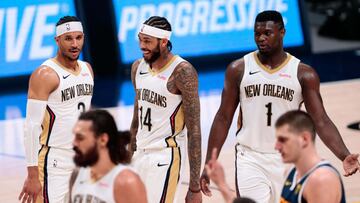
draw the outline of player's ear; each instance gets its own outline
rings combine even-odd
[[[105,148],[109,140],[109,137],[107,133],[103,133],[99,136],[99,140],[98,138],[100,146],[105,146]]]
[[[302,147],[305,148],[312,142],[312,136],[310,132],[304,131],[305,132],[301,132],[302,143]]]
[[[58,47],[59,45],[61,36],[55,36],[54,38],[57,45]]]
[[[163,48],[166,48],[167,47],[168,39],[164,38],[160,40],[160,43]]]

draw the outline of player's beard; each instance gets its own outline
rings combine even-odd
[[[151,51],[152,54],[150,58],[148,59],[147,59],[144,57],[145,62],[149,64],[152,64],[153,63],[159,58],[161,54],[160,53],[160,43],[158,43],[158,45],[155,49]]]
[[[80,167],[94,166],[93,165],[97,162],[99,158],[99,154],[97,148],[97,144],[94,144],[94,146],[90,148],[87,152],[83,153],[76,147],[73,148],[75,152],[75,155],[73,159],[76,165]]]

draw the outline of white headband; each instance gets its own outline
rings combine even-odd
[[[158,38],[162,39],[165,38],[169,40],[170,40],[171,35],[171,31],[169,31],[161,29],[151,26],[144,24],[143,24],[140,30],[140,33],[152,36]]]
[[[83,28],[81,22],[75,21],[71,21],[57,26],[56,29],[56,35],[57,37],[66,33],[70,32],[74,32],[78,31],[83,32]]]

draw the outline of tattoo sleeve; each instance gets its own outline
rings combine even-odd
[[[135,95],[134,102],[134,107],[133,116],[130,128],[130,131],[131,135],[129,147],[130,151],[130,152],[132,155],[135,150],[136,152],[136,137],[138,126],[138,108],[137,95]],[[134,62],[131,69],[131,78],[134,88],[135,94],[137,94],[136,87],[136,83],[135,78],[137,70],[137,68],[140,62],[140,60],[138,60]]]
[[[190,183],[189,188],[196,189],[200,188],[199,180],[201,163],[201,139],[200,116],[200,104],[198,92],[198,76],[196,71],[190,63],[186,62],[183,62],[179,64],[174,73],[176,86],[180,91],[182,96],[184,111],[185,124],[187,128],[188,132],[188,153],[190,169]]]

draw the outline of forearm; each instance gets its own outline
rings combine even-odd
[[[338,130],[331,120],[327,118],[328,119],[324,119],[324,121],[320,122],[316,122],[316,129],[318,134],[321,139],[325,144],[340,160],[344,160],[346,156],[350,154],[350,153],[342,139],[340,134]]]
[[[221,149],[226,139],[231,123],[231,121],[227,121],[230,119],[227,119],[219,113],[217,113],[214,119],[210,132],[208,143],[206,158],[206,163],[210,160],[213,148],[214,149],[215,148],[219,149],[217,151],[217,155],[220,154]]]
[[[188,140],[188,155],[189,159],[190,177],[190,182],[189,187],[194,190],[196,190],[200,188],[199,180],[200,176],[201,162],[201,136],[200,131],[196,133],[189,133]]]

